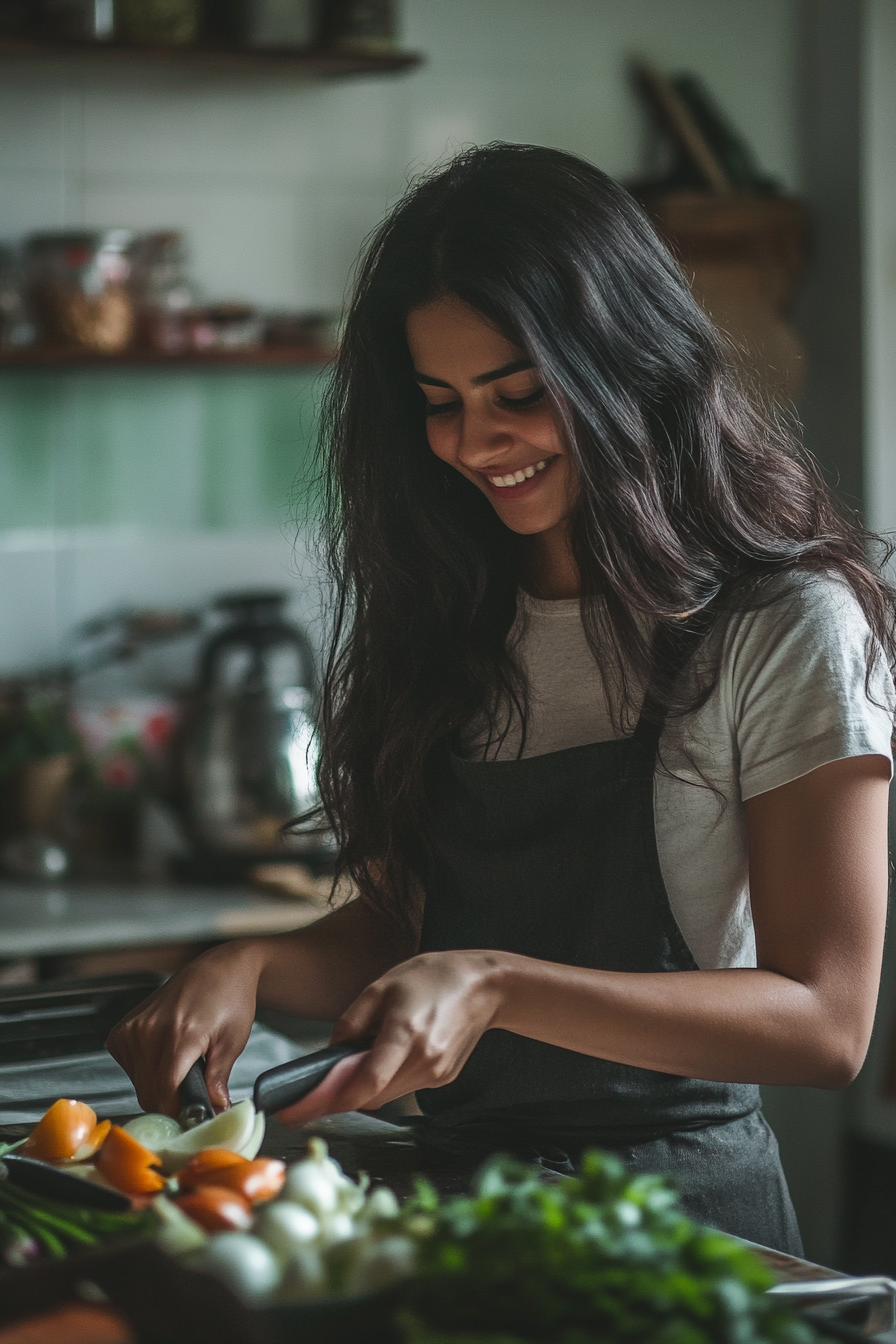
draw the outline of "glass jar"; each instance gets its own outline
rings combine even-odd
[[[115,36],[115,14],[116,0],[42,0],[39,10],[39,31],[45,36],[64,40],[85,41],[109,41]]]
[[[134,241],[134,233],[126,228],[97,231],[34,234],[26,242],[26,287],[36,322],[38,340],[40,344],[70,346],[110,353],[122,350],[130,344],[135,332],[135,310],[129,287],[130,269],[129,249]]]
[[[347,55],[371,56],[392,54],[396,49],[396,26],[393,0],[323,0],[320,13],[320,42],[324,48]]]
[[[117,34],[120,39],[135,45],[158,46],[185,46],[194,43],[199,35],[201,11],[201,0],[117,0]]]

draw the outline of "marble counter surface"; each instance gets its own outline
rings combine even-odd
[[[274,898],[243,888],[213,888],[159,883],[142,885],[74,883],[44,885],[0,882],[0,960],[148,946],[162,943],[195,942],[286,931],[306,925],[320,916],[320,908],[312,903]]]

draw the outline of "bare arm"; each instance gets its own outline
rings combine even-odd
[[[452,1081],[485,1029],[496,1027],[614,1061],[687,1076],[721,1080],[840,1087],[850,1082],[863,1060],[874,1018],[885,922],[887,886],[887,761],[876,755],[833,762],[747,803],[751,894],[758,952],[758,968],[673,973],[620,973],[565,966],[489,950],[422,954],[392,969],[366,990],[338,1022],[334,1036],[349,1037],[380,1030],[373,1052],[345,1065],[339,1080],[289,1113],[295,1119],[325,1110],[374,1105],[419,1087]]]
[[[146,1109],[178,1114],[176,1089],[193,1062],[205,1054],[206,1074],[211,1100],[220,1107],[229,1104],[227,1082],[233,1063],[246,1044],[255,1014],[257,1001],[310,1018],[334,1021],[368,984],[413,952],[411,941],[400,936],[389,922],[359,900],[294,933],[228,943],[214,948],[187,965],[114,1028],[106,1045],[134,1082],[140,1104]]]

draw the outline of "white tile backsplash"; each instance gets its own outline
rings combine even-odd
[[[52,665],[62,654],[73,629],[86,618],[128,607],[181,609],[201,606],[220,593],[241,589],[272,588],[290,592],[290,615],[307,629],[315,645],[319,645],[324,589],[310,542],[290,529],[210,533],[165,533],[133,528],[8,531],[0,541],[0,676]]]

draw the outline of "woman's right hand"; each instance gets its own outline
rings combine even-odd
[[[211,1102],[220,1110],[230,1106],[227,1084],[233,1063],[245,1047],[255,1017],[257,986],[264,964],[262,940],[220,945],[190,962],[117,1024],[106,1042],[108,1050],[133,1081],[140,1105],[146,1111],[160,1112],[176,1117],[181,1109],[176,1090],[194,1062],[205,1055],[205,1075]]]

